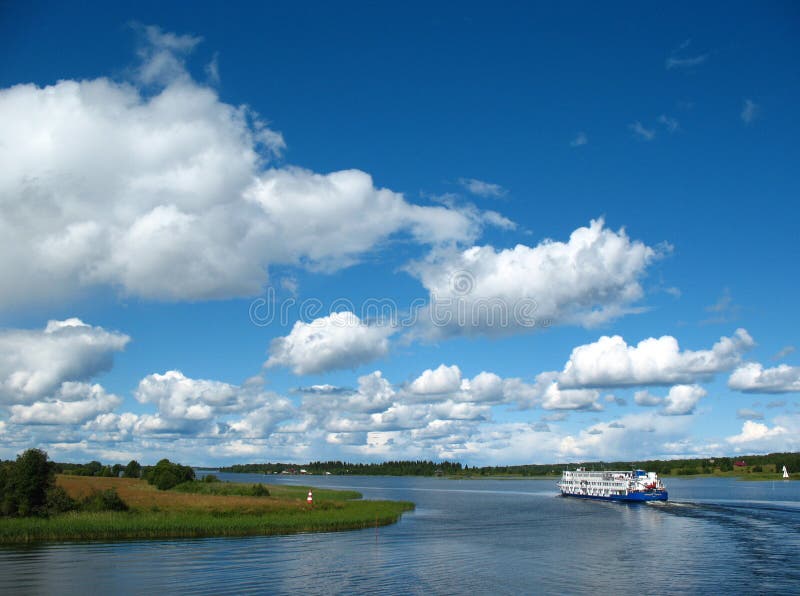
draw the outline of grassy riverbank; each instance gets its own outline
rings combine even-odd
[[[314,503],[311,507],[305,501],[309,487],[266,486],[271,496],[245,496],[225,493],[226,488],[220,488],[222,494],[206,494],[176,490],[160,491],[139,479],[59,476],[56,482],[75,499],[98,490],[115,489],[130,508],[127,512],[72,512],[47,518],[20,518],[0,519],[0,543],[19,543],[41,541],[64,541],[262,535],[349,530],[396,523],[402,513],[413,509],[413,504],[408,502],[352,500],[362,496],[354,491],[314,490]],[[223,482],[208,485],[222,487]]]

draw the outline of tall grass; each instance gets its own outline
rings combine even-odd
[[[265,485],[268,489],[273,497],[278,498],[306,500],[309,490],[313,491],[313,496],[315,501],[331,500],[338,501],[358,499],[362,499],[362,493],[351,490],[339,490],[315,488],[307,486],[269,485]]]
[[[250,484],[234,482],[216,482],[190,481],[178,485],[171,490],[181,493],[226,496],[259,496],[254,494],[256,487],[263,487],[269,494],[260,496],[271,496],[275,498],[300,500],[305,502],[308,492],[313,491],[314,500],[329,500],[338,501],[358,499],[362,498],[362,494],[356,491],[344,490],[319,489],[306,486],[297,486],[254,484]]]
[[[309,487],[267,486],[272,496],[252,497],[226,493],[228,483],[205,483],[206,486],[223,485],[222,493],[202,494],[173,491],[159,491],[141,480],[85,477],[58,476],[57,481],[74,499],[91,491],[114,488],[131,508],[129,512],[72,512],[47,518],[0,518],[0,543],[18,543],[42,541],[65,541],[288,534],[302,532],[337,531],[385,525],[396,522],[402,513],[414,509],[414,504],[407,502],[351,500],[360,496],[358,492],[314,489],[314,504],[310,507],[305,501]]]
[[[73,512],[49,518],[15,518],[0,520],[0,543],[20,543],[42,541],[65,541],[220,536],[266,535],[358,529],[395,523],[402,513],[413,509],[413,504],[407,502],[355,501],[338,504],[339,506],[302,509],[291,509],[266,515],[243,514],[235,512],[209,513],[200,511],[140,512]]]

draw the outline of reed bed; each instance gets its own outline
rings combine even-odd
[[[269,491],[270,496],[275,498],[305,501],[309,490],[313,491],[314,499],[322,501],[328,500],[337,501],[360,499],[363,495],[357,491],[347,490],[340,490],[322,489],[305,486],[293,486],[260,484]],[[236,496],[251,496],[252,488],[256,485],[252,484],[233,482],[212,482],[194,481],[178,485],[173,490],[177,492],[208,495]]]

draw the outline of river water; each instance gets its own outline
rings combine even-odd
[[[670,501],[665,504],[619,504],[558,497],[554,480],[458,480],[400,477],[270,477],[220,473],[222,479],[249,482],[263,481],[357,489],[368,499],[398,499],[414,501],[418,507],[393,526],[350,532],[264,537],[56,544],[0,549],[0,594],[219,593],[320,594],[521,594],[544,593],[685,594],[702,593],[735,594],[800,594],[800,482],[741,482],[729,479],[668,479]]]

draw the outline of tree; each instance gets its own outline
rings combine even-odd
[[[39,449],[29,449],[19,456],[6,476],[3,498],[3,510],[6,515],[17,515],[21,516],[44,515],[47,511],[47,500],[48,492],[55,484],[54,464],[48,461],[47,453]]]
[[[0,515],[5,516],[11,515],[17,511],[10,484],[10,480],[15,463],[8,461],[0,461]]]
[[[123,474],[125,478],[139,478],[141,474],[141,465],[135,460],[131,460],[124,469],[124,473]]]
[[[86,475],[95,476],[100,476],[103,468],[103,465],[98,461],[92,461],[84,465]]]

